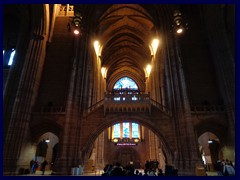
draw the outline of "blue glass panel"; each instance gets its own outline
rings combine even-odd
[[[139,133],[138,124],[134,123],[132,123],[132,138],[139,138]]]
[[[123,138],[129,138],[129,123],[123,123]]]
[[[120,138],[120,124],[115,124],[114,127],[114,138]]]
[[[135,90],[139,89],[138,88],[137,84],[132,79],[128,77],[124,77],[120,79],[115,83],[115,84],[113,89],[117,90],[123,88],[127,88]]]

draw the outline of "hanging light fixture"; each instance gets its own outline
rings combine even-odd
[[[182,34],[183,33],[187,30],[188,25],[185,21],[184,23],[184,20],[182,16],[182,14],[179,10],[175,10],[173,16],[173,25],[172,25],[174,33],[178,34]]]
[[[73,33],[76,35],[77,35],[81,34],[82,30],[82,26],[83,22],[82,19],[83,19],[80,13],[76,13],[72,20],[72,24],[74,27]],[[68,24],[68,28],[69,30],[69,26]]]

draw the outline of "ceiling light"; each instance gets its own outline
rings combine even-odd
[[[176,10],[173,15],[173,23],[172,25],[174,33],[178,34],[182,34],[188,27],[188,25],[183,17],[181,12],[178,10]]]
[[[81,32],[80,31],[76,29],[75,31],[74,29],[74,34],[77,35]]]
[[[175,31],[179,34],[183,32],[183,28],[179,28]]]

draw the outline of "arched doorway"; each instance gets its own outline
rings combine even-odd
[[[214,171],[214,167],[218,160],[222,160],[223,159],[223,155],[221,149],[221,143],[219,139],[214,133],[210,132],[204,132],[198,139],[199,149],[202,159],[204,165],[206,170],[209,171]]]
[[[47,167],[46,165],[46,170],[50,170],[53,168],[55,160],[56,160],[58,153],[58,147],[59,139],[56,135],[51,132],[47,132],[43,134],[38,138],[37,147],[36,145],[36,150],[34,158],[40,165],[45,159],[48,163]],[[42,148],[41,147],[42,144],[45,144],[44,149]],[[44,150],[44,152],[40,152],[43,150]]]

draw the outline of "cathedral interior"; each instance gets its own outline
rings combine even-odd
[[[108,164],[120,163],[123,167],[132,164],[135,168],[144,169],[145,161],[157,161],[159,168],[164,170],[167,164],[177,169],[179,175],[186,176],[199,175],[200,170],[214,171],[216,161],[227,159],[235,163],[235,4],[89,4],[3,4],[3,125],[4,129],[3,150],[3,175],[18,175],[30,169],[29,162],[33,160],[49,162],[47,168],[55,175],[71,175],[74,167],[83,167],[83,174],[102,169]]]

